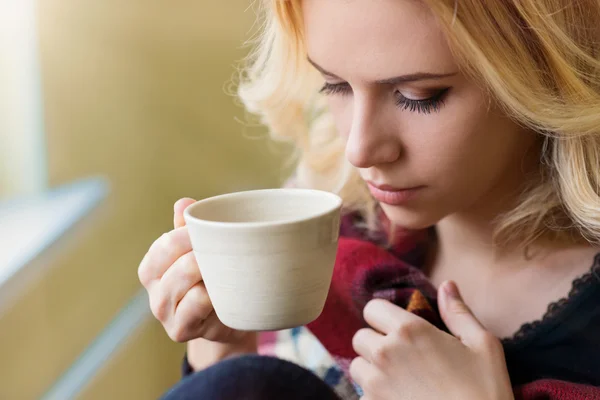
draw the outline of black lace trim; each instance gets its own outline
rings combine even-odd
[[[600,282],[600,253],[595,256],[593,264],[590,270],[583,275],[573,280],[571,290],[567,296],[557,301],[550,303],[546,312],[541,319],[531,322],[523,324],[517,332],[513,336],[502,339],[502,344],[510,346],[514,346],[529,339],[534,336],[547,325],[551,325],[561,318],[564,310],[587,292],[592,287]]]

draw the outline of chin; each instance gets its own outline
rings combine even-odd
[[[387,217],[394,225],[411,230],[419,230],[428,228],[438,223],[444,216],[437,213],[429,212],[425,210],[417,210],[399,206],[392,206],[384,204],[381,204],[381,208]]]

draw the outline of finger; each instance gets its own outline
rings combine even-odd
[[[349,369],[350,375],[355,382],[366,392],[370,391],[370,388],[376,380],[376,370],[374,366],[368,362],[365,358],[361,357],[357,357],[352,360]]]
[[[438,300],[441,315],[443,320],[453,335],[460,339],[466,345],[470,347],[480,342],[482,335],[486,335],[487,332],[463,300],[455,282],[447,281],[440,285],[439,291]]]
[[[190,331],[194,333],[198,332],[199,330],[214,310],[204,283],[200,282],[190,288],[179,302],[175,310],[175,314],[173,320],[176,326],[185,326]]]
[[[138,271],[139,278],[144,287],[149,288],[151,284],[160,279],[170,266],[179,258],[192,250],[190,238],[186,227],[181,227],[164,234],[153,243],[140,264]]]
[[[374,361],[374,354],[382,348],[384,336],[378,333],[371,329],[367,328],[363,328],[358,331],[354,336],[352,340],[352,345],[357,354],[361,356],[367,360],[371,363],[375,362]],[[377,357],[381,357],[378,354]]]
[[[239,339],[239,334],[243,334],[243,332],[234,330],[226,326],[220,321],[208,296],[204,283],[199,283],[192,288],[184,297],[177,307],[174,321],[176,325],[182,327],[182,334],[178,341],[187,341],[201,337],[209,341],[225,343],[233,343]]]
[[[363,315],[366,322],[373,328],[382,333],[387,334],[398,330],[402,325],[413,322],[422,321],[422,319],[416,315],[407,311],[384,299],[373,299],[366,305],[363,311]]]
[[[221,322],[214,309],[211,312],[205,319],[199,330],[195,333],[196,337],[201,337],[210,341],[224,343],[234,343],[236,339],[236,336],[243,332],[239,331],[236,331],[226,326]]]
[[[196,202],[196,200],[189,198],[182,198],[177,201],[174,205],[174,227],[177,228],[185,226],[185,220],[183,214],[186,208],[192,204]]]
[[[191,288],[202,280],[201,274],[199,269],[193,252],[188,252],[173,263],[164,274],[155,289],[168,294],[168,307],[174,311],[178,304],[184,296]]]

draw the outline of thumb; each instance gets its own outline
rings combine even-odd
[[[464,302],[455,282],[451,281],[446,281],[440,287],[438,293],[438,303],[442,319],[452,334],[469,347],[474,347],[479,342],[479,338],[487,331],[485,329],[473,314],[469,307]]]
[[[174,205],[174,227],[177,228],[185,226],[185,222],[183,214],[185,209],[192,204],[196,202],[196,200],[189,198],[182,198],[177,201]]]

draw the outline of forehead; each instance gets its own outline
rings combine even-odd
[[[420,0],[302,0],[304,19],[304,27],[309,57],[325,69],[345,79],[374,80],[383,79],[407,73],[452,71],[456,66],[444,35],[430,10]]]

